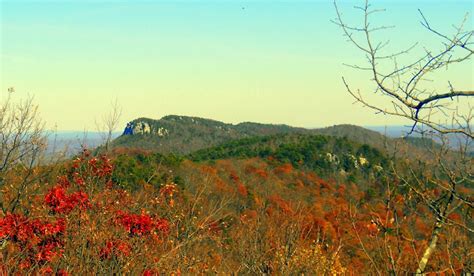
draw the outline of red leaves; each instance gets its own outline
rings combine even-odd
[[[110,160],[104,156],[98,157],[91,156],[88,152],[84,152],[80,157],[76,158],[63,174],[57,177],[55,185],[46,190],[43,196],[35,197],[35,208],[29,211],[29,215],[9,214],[3,217],[0,214],[0,245],[5,252],[9,252],[5,261],[0,254],[0,274],[2,274],[4,265],[9,268],[13,267],[25,273],[67,275],[65,270],[57,270],[70,260],[71,254],[75,254],[73,248],[79,244],[91,246],[96,249],[95,255],[102,260],[118,257],[132,256],[136,249],[137,244],[131,242],[137,237],[150,237],[146,239],[139,238],[151,248],[155,245],[164,241],[165,236],[170,230],[170,222],[166,219],[146,214],[133,214],[126,211],[116,211],[127,199],[120,199],[129,193],[107,189],[113,170]],[[163,186],[159,193],[172,206],[178,190],[176,184],[172,183]],[[110,222],[115,223],[127,232],[121,231],[110,231]],[[67,224],[70,233],[65,235]],[[98,245],[97,241],[105,241]]]
[[[91,157],[89,151],[84,150],[80,156],[73,160],[72,164],[72,168],[70,174],[72,177],[73,182],[80,186],[88,184],[90,185],[94,183],[87,183],[92,181],[93,179],[98,180],[107,180],[112,174],[113,170],[113,166],[111,160],[107,156],[103,155],[99,157]]]
[[[89,199],[87,194],[81,191],[79,191],[70,195],[70,200],[75,203],[75,207],[76,206],[83,210],[86,209],[90,208],[90,204]]]
[[[55,186],[57,187],[53,187],[45,197],[45,204],[51,208],[53,212],[58,213],[69,213],[74,207],[74,205],[70,201],[68,196],[66,196],[65,190],[64,188],[60,186]]]
[[[89,162],[89,164],[92,169],[93,173],[99,177],[104,177],[112,175],[113,167],[110,159],[103,155],[97,160],[91,159]],[[90,162],[93,161],[93,163]]]
[[[131,214],[119,211],[117,215],[116,222],[125,228],[126,231],[132,236],[142,236],[152,234],[162,233],[166,234],[169,230],[169,222],[165,219],[159,218],[155,219],[148,215],[143,213],[139,215],[135,214]]]
[[[111,240],[106,242],[105,246],[100,249],[99,256],[102,260],[107,259],[109,259],[113,257],[118,257],[129,256],[131,252],[131,246],[127,243],[123,241],[119,240]]]
[[[54,223],[45,222],[38,219],[30,220],[26,217],[22,215],[16,214],[10,214],[0,219],[0,238],[7,238],[14,241],[25,242],[38,236],[46,236],[44,235],[52,236],[64,233],[66,227],[64,219],[59,219]]]
[[[151,276],[160,275],[156,270],[152,270],[148,269],[144,271],[142,275],[145,276]]]
[[[66,223],[64,219],[57,219],[55,223],[44,221],[37,219],[29,219],[22,215],[14,214],[10,214],[0,219],[0,238],[9,240],[19,247],[21,251],[25,252],[27,257],[23,264],[26,268],[33,263],[43,263],[51,261],[53,258],[62,254],[62,249],[64,245],[63,236],[66,229]]]
[[[51,208],[54,213],[62,213],[67,214],[77,207],[83,210],[90,208],[90,204],[89,199],[87,194],[81,191],[75,192],[69,195],[66,194],[66,190],[61,185],[57,185],[48,192],[45,197],[45,202],[47,206]]]
[[[170,226],[169,221],[165,219],[161,218],[157,219],[155,219],[155,229],[160,232],[165,234],[169,232]]]
[[[49,266],[47,266],[43,268],[40,271],[40,272],[42,275],[51,274],[53,273],[53,269]]]
[[[62,187],[64,188],[68,188],[70,186],[70,182],[67,176],[65,175],[61,175],[63,176],[58,176],[57,180],[57,184]]]
[[[70,188],[77,189],[77,188],[82,189],[86,184],[86,179],[90,179],[91,175],[102,177],[110,175],[112,172],[112,166],[109,159],[104,156],[101,157],[100,160],[94,157],[90,159],[90,153],[86,150],[84,150],[81,157],[76,158],[73,162],[72,167],[73,168],[69,175],[63,175],[58,177],[56,186],[51,189],[45,196],[45,203],[54,213],[67,214],[76,208],[83,210],[90,208],[91,204],[90,204],[88,195],[81,190],[68,194],[66,189]],[[70,179],[77,185],[72,187]]]

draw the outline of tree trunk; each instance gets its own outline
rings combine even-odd
[[[437,245],[438,239],[439,239],[439,235],[444,224],[442,218],[438,218],[432,233],[429,245],[425,250],[422,258],[419,262],[418,268],[416,272],[416,275],[421,275],[425,270],[427,264],[429,260]]]

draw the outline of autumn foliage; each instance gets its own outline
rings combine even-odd
[[[177,166],[159,164],[147,161],[150,155],[141,153],[125,156],[117,152],[110,157],[94,155],[85,150],[80,156],[62,165],[28,201],[22,202],[22,212],[2,214],[0,220],[0,269],[3,274],[52,274],[67,275],[103,273],[108,274],[140,274],[144,275],[214,273],[275,274],[279,275],[302,274],[353,274],[393,271],[408,273],[416,269],[417,258],[424,247],[431,228],[428,210],[414,205],[409,196],[392,195],[384,185],[392,185],[396,181],[388,178],[364,178],[365,188],[337,174],[324,178],[309,170],[298,169],[290,164],[256,158],[240,160],[229,159],[208,163],[201,163],[185,160]],[[431,271],[439,271],[449,265],[458,273],[472,267],[469,258],[469,238],[461,228],[453,228],[443,234],[442,249],[437,252],[430,266]],[[143,180],[140,187],[129,190],[121,188],[116,181],[125,177],[119,167],[125,158],[140,160],[136,166],[137,170],[149,165],[155,171],[157,180]],[[451,216],[452,220],[462,222],[465,216],[457,213]]]

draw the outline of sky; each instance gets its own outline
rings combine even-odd
[[[95,130],[97,121],[110,111],[111,103],[117,100],[122,107],[121,126],[138,117],[160,118],[170,114],[204,117],[231,123],[250,121],[265,123],[281,123],[303,127],[320,127],[345,123],[361,125],[397,125],[407,123],[403,120],[377,114],[357,104],[346,91],[341,79],[343,75],[352,86],[370,94],[374,89],[368,75],[343,65],[364,62],[364,55],[345,40],[339,27],[330,22],[336,17],[332,0],[187,0],[167,1],[59,0],[53,1],[31,0],[0,0],[0,63],[0,100],[5,100],[8,87],[15,87],[14,97],[18,99],[33,96],[48,127],[60,130]],[[376,8],[387,8],[385,13],[374,17],[373,24],[392,25],[396,28],[385,30],[378,38],[391,40],[388,50],[395,51],[418,41],[420,46],[410,55],[404,58],[408,61],[417,58],[424,47],[438,49],[441,45],[438,39],[421,26],[418,9],[422,9],[433,25],[446,32],[452,32],[452,25],[460,22],[466,12],[473,12],[473,2],[469,0],[449,1],[423,0],[399,1],[380,0],[373,1]],[[474,64],[471,60],[452,68],[444,75],[461,89],[473,89]],[[362,1],[340,1],[340,7],[349,22],[361,20],[360,13],[352,7]],[[465,25],[472,30],[472,14]],[[447,80],[436,84],[443,89],[447,86]]]

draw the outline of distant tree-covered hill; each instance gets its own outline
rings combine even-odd
[[[185,155],[203,149],[209,148],[245,138],[261,137],[285,134],[312,135],[320,135],[346,138],[351,141],[369,145],[381,151],[390,152],[398,152],[403,151],[413,155],[422,155],[423,147],[432,144],[425,142],[421,143],[418,138],[403,139],[399,138],[389,138],[377,132],[353,125],[339,125],[318,129],[307,129],[283,125],[263,124],[247,122],[236,124],[230,124],[208,119],[193,117],[170,115],[157,120],[146,118],[140,118],[128,123],[123,135],[113,141],[112,147],[137,148],[157,153]]]
[[[186,154],[204,148],[213,146],[236,139],[257,136],[264,136],[283,133],[309,133],[309,130],[301,128],[296,128],[285,125],[275,125],[251,123],[242,123],[235,125],[212,120],[194,117],[178,116],[172,115],[156,120],[145,118],[137,119],[129,123],[123,135],[113,142],[113,147],[126,147],[131,148],[136,147],[162,153],[169,153]]]

